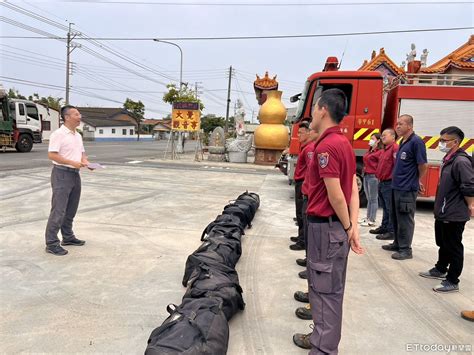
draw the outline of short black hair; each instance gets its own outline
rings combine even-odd
[[[413,116],[412,116],[408,114],[403,114],[399,117],[402,118],[400,117],[405,117],[407,119],[407,123],[411,125],[412,127],[414,123],[414,121]]]
[[[341,89],[333,88],[324,91],[319,99],[317,103],[319,108],[325,107],[333,121],[338,124],[342,121],[346,113],[347,105],[347,98],[344,92]]]
[[[69,113],[69,110],[74,109],[78,109],[74,106],[70,105],[66,105],[61,108],[61,116],[64,121],[66,115]]]
[[[308,130],[310,129],[309,126],[309,122],[307,121],[303,121],[299,123],[298,127],[300,128],[304,128]]]
[[[447,134],[455,136],[459,141],[459,143],[461,143],[465,136],[463,131],[459,128],[455,126],[450,126],[441,130],[440,135]]]
[[[390,133],[393,137],[397,137],[397,135],[394,129],[392,128],[387,128],[383,130],[386,131],[390,132]]]

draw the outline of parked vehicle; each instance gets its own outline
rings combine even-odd
[[[18,99],[9,99],[4,90],[0,85],[0,148],[4,150],[7,148],[14,148],[19,152],[31,152],[34,143],[42,143],[41,120],[38,111],[37,104],[31,101]]]

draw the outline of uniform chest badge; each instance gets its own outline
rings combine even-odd
[[[311,160],[313,156],[313,152],[308,152],[307,156],[309,160]]]
[[[325,168],[328,165],[329,161],[329,154],[327,153],[321,153],[319,154],[318,155],[318,161],[321,168]]]
[[[407,156],[406,152],[402,152],[400,158],[401,160],[405,160]]]

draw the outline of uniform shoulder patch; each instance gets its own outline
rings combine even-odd
[[[319,153],[318,156],[318,162],[320,167],[323,168],[327,167],[327,166],[329,162],[329,153],[325,152],[323,153]]]

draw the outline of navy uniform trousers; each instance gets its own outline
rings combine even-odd
[[[308,257],[307,264],[309,288],[309,298],[314,326],[310,340],[312,347],[310,354],[337,354],[341,335],[343,300],[345,285],[346,273],[349,250],[348,236],[340,222],[308,216]]]
[[[51,177],[52,195],[51,210],[46,229],[45,237],[47,246],[59,245],[58,233],[60,229],[64,241],[70,240],[75,238],[74,234],[72,230],[73,220],[76,214],[78,208],[81,192],[81,180],[79,170],[67,167],[53,165]]]

